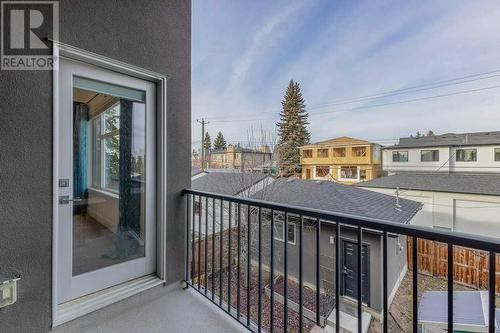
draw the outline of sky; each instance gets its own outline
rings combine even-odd
[[[200,145],[201,125],[195,120],[203,118],[210,122],[206,127],[212,138],[221,130],[228,142],[249,146],[276,142],[276,127],[284,93],[290,79],[299,82],[309,115],[309,128],[312,143],[344,135],[386,144],[419,131],[424,133],[431,129],[434,133],[487,131],[500,130],[500,1],[376,1],[349,1],[315,0],[289,1],[195,0],[192,5],[192,147]],[[389,96],[380,94],[393,91]]]

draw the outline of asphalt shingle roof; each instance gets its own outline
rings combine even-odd
[[[357,186],[362,187],[391,188],[395,188],[421,190],[445,192],[478,194],[489,195],[500,195],[500,175],[496,174],[461,174],[457,173],[453,174],[443,173],[402,173],[394,175],[382,177],[369,181],[358,183]]]
[[[251,174],[236,172],[210,172],[200,177],[192,180],[191,188],[195,190],[204,191],[229,195],[236,195],[240,193],[269,176],[265,174]]]
[[[373,218],[402,223],[407,223],[421,208],[423,204],[410,200],[402,199],[398,200],[401,206],[398,211],[395,197],[358,188],[346,185],[325,181],[320,182],[311,180],[285,179],[276,179],[273,183],[268,185],[262,190],[254,194],[252,198],[298,206],[366,217]]]
[[[500,131],[495,131],[493,132],[460,133],[459,134],[453,133],[448,133],[440,135],[428,136],[417,138],[413,137],[400,138],[398,144],[384,148],[384,149],[405,148],[431,147],[446,146],[465,146],[488,145],[493,145],[500,144]]]

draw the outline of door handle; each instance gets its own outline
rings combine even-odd
[[[62,195],[64,196],[59,196],[59,204],[68,204],[70,202],[78,202],[83,201],[83,199],[78,197],[71,199],[70,199],[68,195]]]

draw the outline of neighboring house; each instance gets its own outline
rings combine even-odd
[[[358,184],[360,187],[387,194],[418,201],[424,204],[423,211],[412,223],[437,228],[480,235],[500,237],[500,181],[500,132],[479,132],[481,133],[448,134],[411,138],[401,138],[397,145],[383,148],[383,171],[387,176]]]
[[[384,220],[399,223],[409,223],[417,215],[422,205],[414,201],[401,199],[398,207],[394,197],[332,182],[291,179],[277,179],[263,190],[253,195],[251,198],[303,207]],[[382,278],[382,238],[380,233],[366,230],[363,233],[363,290],[362,301],[378,315],[382,309],[382,296],[381,292]],[[298,279],[298,257],[300,248],[298,229],[299,217],[289,213],[288,234],[284,235],[284,216],[275,211],[275,270],[283,272],[283,242],[286,238],[288,242],[288,274],[291,279]],[[357,255],[358,251],[356,230],[344,226],[339,234],[342,264],[341,282],[340,290],[345,299],[357,299]],[[330,291],[334,290],[335,268],[335,242],[336,226],[329,222],[322,222],[320,240],[321,289]],[[391,302],[406,271],[406,238],[394,235],[388,238],[388,272],[389,302]],[[316,220],[304,217],[303,249],[304,263],[303,271],[305,283],[315,289],[316,268],[315,264],[316,248]],[[263,235],[268,235],[270,226],[270,214],[267,210],[264,215]],[[263,243],[264,253],[269,246],[269,239]],[[269,260],[264,255],[264,263],[269,266]]]
[[[361,181],[370,180],[378,177],[382,174],[381,163],[381,146],[375,143],[348,137],[341,137],[300,147],[300,163],[302,170],[302,179],[324,179],[347,184],[353,184]]]
[[[242,171],[247,171],[266,170],[271,168],[272,157],[272,153],[268,145],[263,145],[258,149],[241,148],[243,147],[228,144],[227,149],[215,150],[211,150],[209,153],[209,164],[210,168],[223,168],[236,169]]]
[[[429,136],[400,138],[398,144],[383,148],[383,172],[389,175],[404,172],[436,172],[451,173],[455,172],[466,173],[500,173],[500,131],[490,132],[464,133],[459,134],[451,133]]]
[[[265,174],[253,173],[231,172],[222,172],[216,169],[207,170],[192,177],[192,181],[191,188],[196,190],[214,193],[221,194],[245,197],[249,197],[255,193],[262,190],[268,185],[274,181],[274,179]],[[220,206],[220,201],[204,200],[200,201],[195,198],[195,201],[190,203],[190,216],[194,216],[195,220],[198,224],[195,223],[195,232],[198,232],[198,226],[201,222],[201,236],[212,234],[213,225],[212,223],[214,215],[216,223],[215,232],[220,231],[220,215],[221,211]],[[222,229],[225,230],[229,227],[229,204],[226,202],[223,208],[224,219],[223,220]],[[236,211],[236,206],[232,204],[231,211],[233,218]],[[208,228],[204,229],[206,220],[208,223]]]
[[[404,173],[383,177],[370,181],[358,184],[359,187],[382,193],[418,201],[424,204],[421,214],[413,219],[411,223],[435,228],[488,236],[500,237],[500,175],[494,174],[469,174],[421,173]]]
[[[453,291],[453,307],[454,311],[453,316],[453,324],[454,332],[467,333],[484,332],[488,332],[488,303],[489,299],[487,291]],[[444,333],[448,332],[448,311],[447,307],[448,303],[448,291],[424,291],[418,307],[418,316],[419,332],[424,333]],[[495,332],[500,333],[500,310],[496,309],[495,314],[496,319]]]

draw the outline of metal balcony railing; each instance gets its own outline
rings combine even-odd
[[[412,245],[412,308],[407,310],[412,314],[412,332],[418,332],[418,276],[417,239],[424,239],[447,244],[448,259],[447,264],[447,322],[448,333],[453,331],[453,263],[453,246],[460,246],[485,251],[489,254],[488,287],[488,333],[495,333],[495,310],[496,254],[500,252],[500,240],[478,236],[438,230],[415,225],[399,223],[257,200],[187,189],[183,191],[187,198],[185,283],[205,296],[221,309],[251,331],[258,332],[293,331],[304,332],[310,330],[313,325],[324,326],[330,310],[336,314],[335,331],[341,332],[340,300],[342,295],[340,285],[341,263],[340,234],[346,228],[355,233],[357,240],[356,263],[358,272],[362,272],[363,252],[358,246],[363,243],[364,234],[377,234],[381,238],[382,304],[383,332],[388,332],[388,238],[393,237],[409,237]],[[322,249],[321,232],[326,227],[336,230],[332,243],[335,247],[332,273],[326,273],[321,269],[320,258]],[[315,267],[313,286],[314,295],[305,306],[304,262]],[[363,332],[363,292],[357,292],[357,332]],[[323,297],[321,284],[326,274],[333,274],[331,297]],[[304,258],[304,231],[305,224],[314,244]],[[363,274],[357,274],[356,291],[363,290]],[[290,258],[290,244],[295,244],[297,258]],[[299,261],[294,273],[290,271],[291,260]],[[330,308],[321,302],[332,303]],[[289,228],[293,227],[294,232],[289,235]],[[281,277],[282,285],[275,283]]]

